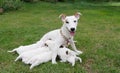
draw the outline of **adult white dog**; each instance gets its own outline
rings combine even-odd
[[[45,41],[50,39],[56,42],[57,44],[62,45],[68,45],[69,42],[72,48],[73,48],[76,53],[77,51],[77,54],[81,54],[82,52],[83,51],[78,51],[76,48],[75,44],[73,40],[75,32],[77,28],[78,21],[80,17],[81,14],[77,12],[78,13],[73,14],[75,15],[69,16],[64,15],[66,14],[61,14],[60,17],[63,23],[63,26],[59,29],[54,30],[47,33],[37,42],[33,44],[24,46],[22,46],[22,49],[26,49],[27,48],[31,50],[34,49],[44,46],[45,42]],[[56,63],[55,59],[53,62]],[[17,49],[21,48],[19,47],[17,48],[15,49]],[[54,56],[55,58],[55,55]]]

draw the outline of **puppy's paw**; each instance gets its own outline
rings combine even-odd
[[[77,51],[79,50],[76,51],[77,55],[79,55],[83,53],[82,51]]]

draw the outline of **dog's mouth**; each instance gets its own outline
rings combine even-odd
[[[71,36],[74,36],[75,34],[75,32],[73,31],[69,31]]]
[[[72,37],[73,36],[75,35],[75,31],[71,31],[66,27]]]

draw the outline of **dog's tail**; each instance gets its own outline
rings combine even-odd
[[[11,53],[16,51],[16,49],[12,49],[14,50],[8,51],[7,52]]]
[[[15,62],[21,58],[21,56],[19,56],[14,60]]]

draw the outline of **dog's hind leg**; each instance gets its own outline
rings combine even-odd
[[[19,56],[14,60],[15,62],[20,59],[21,59],[21,56]]]
[[[31,69],[40,64],[40,63],[41,62],[37,61],[31,65],[30,68]]]

